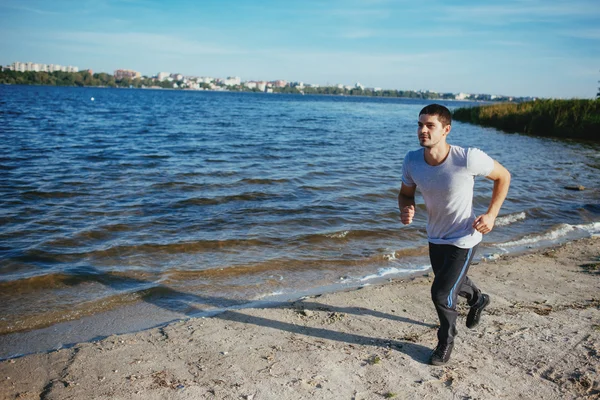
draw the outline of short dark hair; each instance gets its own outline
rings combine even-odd
[[[443,126],[451,125],[452,121],[452,117],[450,111],[445,106],[438,104],[430,104],[422,109],[419,114],[419,116],[424,114],[429,115],[437,116],[439,121],[441,122]]]

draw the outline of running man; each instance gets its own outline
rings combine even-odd
[[[507,195],[510,183],[510,174],[508,170],[481,150],[474,148],[464,148],[448,144],[447,137],[451,130],[451,113],[445,106],[431,103],[420,111],[418,125],[418,137],[421,148],[407,153],[403,165],[402,182],[398,200],[402,224],[411,224],[415,213],[415,194],[417,187],[423,197],[428,215],[427,229],[430,259],[435,277],[431,289],[431,296],[439,318],[438,343],[430,358],[431,365],[443,365],[449,361],[454,345],[457,318],[456,303],[458,296],[465,297],[470,308],[466,321],[466,327],[473,328],[479,324],[482,312],[490,302],[490,296],[482,293],[467,275],[469,267],[482,236],[493,229],[496,218]],[[485,214],[475,216],[473,209],[474,176],[484,176],[494,181],[491,202]]]

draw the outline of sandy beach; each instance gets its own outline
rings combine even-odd
[[[600,240],[596,237],[576,241],[551,249],[479,263],[472,267],[470,275],[492,299],[480,325],[471,331],[464,326],[467,309],[463,300],[460,307],[459,331],[452,360],[444,367],[428,366],[429,355],[436,342],[437,316],[429,298],[430,278],[427,274],[360,289],[312,297],[267,308],[229,311],[214,317],[183,320],[163,327],[130,334],[115,335],[99,341],[79,344],[71,348],[2,361],[0,365],[0,399],[386,399],[591,399],[600,397]]]

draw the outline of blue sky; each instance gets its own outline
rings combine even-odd
[[[216,77],[239,76],[244,80],[271,80],[280,79],[325,85],[361,83],[366,86],[383,88],[566,98],[594,98],[600,78],[600,0],[507,0],[503,1],[369,0],[173,0],[169,1],[117,0],[30,0],[1,0],[0,5],[0,64],[7,65],[15,61],[64,64],[111,74],[117,68],[135,69],[145,75],[154,75],[161,71]]]

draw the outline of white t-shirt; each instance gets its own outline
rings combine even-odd
[[[449,155],[443,163],[437,166],[432,166],[426,163],[423,148],[406,153],[403,165],[402,183],[413,188],[415,184],[423,196],[428,213],[427,233],[429,242],[436,244],[448,244],[463,248],[472,248],[482,240],[482,234],[478,232],[472,227],[475,217],[473,209],[474,176],[488,176],[494,168],[494,160],[481,150],[474,148],[465,149],[457,146],[451,146]]]

